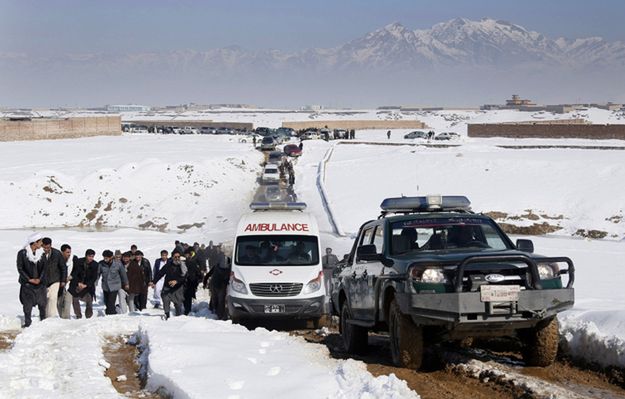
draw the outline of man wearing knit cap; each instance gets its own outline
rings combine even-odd
[[[42,236],[38,233],[34,233],[29,236],[25,245],[17,254],[17,268],[19,276],[20,290],[20,301],[23,305],[24,319],[24,327],[29,327],[32,322],[31,317],[32,307],[37,306],[39,311],[39,315],[41,320],[45,319],[46,297],[47,292],[46,285],[45,267],[41,259],[43,253],[42,246]]]

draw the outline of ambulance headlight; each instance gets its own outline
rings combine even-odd
[[[316,278],[312,280],[307,283],[303,290],[303,294],[309,294],[317,291],[321,289],[322,284],[322,280],[323,272],[319,272],[319,274]]]
[[[243,294],[247,294],[248,293],[244,282],[236,278],[236,277],[233,272],[232,274],[231,272],[231,278],[230,285],[232,290],[239,293]]]
[[[559,272],[559,268],[557,263],[538,263],[537,266],[540,280],[544,280],[551,279],[555,278],[557,273]]]

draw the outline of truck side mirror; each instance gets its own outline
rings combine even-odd
[[[517,249],[523,252],[532,253],[534,252],[534,246],[532,241],[528,239],[517,239],[516,244]]]
[[[366,244],[368,245],[363,245],[357,248],[357,261],[375,261],[380,260],[380,256],[377,252],[376,246],[373,244]]]

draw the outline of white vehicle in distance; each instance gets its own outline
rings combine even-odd
[[[194,128],[189,126],[185,126],[178,131],[178,134],[184,134],[182,135],[191,134],[197,134],[197,129]]]
[[[314,130],[308,130],[304,132],[301,137],[302,140],[309,140],[318,139],[320,138],[319,133],[318,131]]]
[[[278,184],[280,181],[280,176],[278,168],[278,165],[274,164],[267,164],[264,169],[261,179],[261,183],[266,184],[271,184],[273,183]]]
[[[323,311],[325,296],[320,250],[318,225],[313,215],[305,212],[306,204],[295,202],[266,202],[250,204],[252,212],[243,216],[239,222],[234,242],[231,277],[226,300],[230,317],[235,323],[247,319],[298,319],[311,320],[316,329]]]
[[[453,132],[443,132],[434,137],[434,140],[438,140],[442,141],[447,140],[455,140],[460,138],[460,137],[457,133]]]

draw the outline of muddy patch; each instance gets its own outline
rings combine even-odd
[[[105,374],[111,381],[116,390],[121,394],[128,398],[135,399],[143,398],[152,399],[161,399],[170,397],[161,392],[154,393],[144,390],[148,379],[142,371],[138,360],[140,355],[139,349],[137,345],[129,344],[129,336],[116,336],[114,337],[107,337],[103,350],[105,361],[111,366],[106,370]]]
[[[12,347],[16,337],[19,332],[17,331],[4,331],[0,332],[0,352],[10,350]]]
[[[607,232],[598,230],[591,230],[579,229],[573,234],[576,236],[593,239],[601,239],[605,238],[608,234]]]

